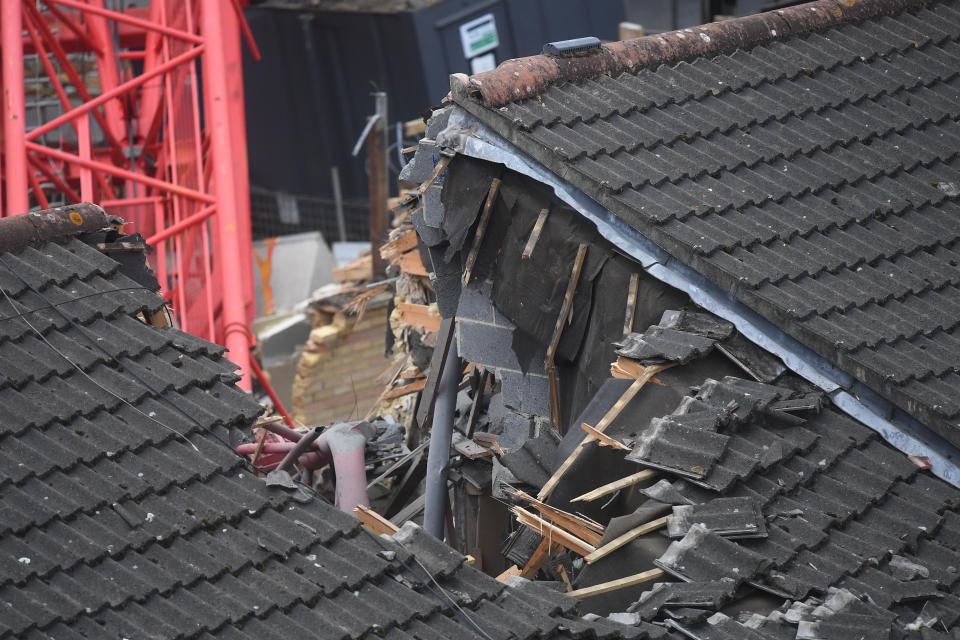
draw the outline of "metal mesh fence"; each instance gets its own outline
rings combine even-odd
[[[251,218],[253,238],[259,239],[319,230],[328,244],[341,240],[334,199],[272,190],[251,185]],[[364,241],[369,239],[369,207],[367,199],[345,199],[343,203],[344,223],[347,241]]]

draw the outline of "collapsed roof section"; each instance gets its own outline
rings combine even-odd
[[[617,623],[584,621],[571,613],[577,602],[543,585],[516,579],[506,586],[466,565],[463,557],[411,524],[391,536],[374,536],[301,484],[288,489],[267,485],[234,450],[263,409],[236,386],[235,366],[224,358],[224,349],[170,327],[139,237],[118,235],[99,206],[83,205],[0,219],[0,437],[0,638],[52,638],[150,637],[154,638],[423,637],[505,638],[519,629],[548,638],[583,634],[616,635]]]
[[[524,83],[522,70],[505,65],[487,75],[452,78],[452,100],[477,120],[457,118],[462,129],[439,136],[443,142],[471,155],[482,155],[471,132],[494,146],[487,159],[508,163],[512,153],[570,201],[589,196],[584,208],[600,206],[597,217],[612,214],[606,229],[625,237],[659,269],[662,279],[715,300],[717,313],[758,328],[751,338],[780,353],[791,366],[829,391],[839,390],[843,402],[895,438],[932,429],[922,440],[960,444],[958,293],[960,227],[956,213],[960,191],[957,62],[960,57],[960,6],[955,2],[891,2],[867,0],[854,3],[814,2],[781,11],[623,43],[623,49],[646,51],[642,66],[607,51],[601,57],[617,61],[591,70],[588,59],[536,59],[561,70],[540,83]],[[791,21],[796,30],[773,27],[762,33],[755,25],[804,14],[823,16],[828,4],[834,17],[816,24]],[[958,475],[941,444],[937,472]],[[903,411],[893,430],[881,396]],[[513,102],[499,87],[515,83],[523,99]],[[683,51],[672,56],[661,40]],[[738,303],[722,301],[728,292]]]

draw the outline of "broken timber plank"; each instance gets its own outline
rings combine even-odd
[[[596,548],[558,526],[553,524],[518,506],[513,506],[512,510],[517,516],[519,522],[532,529],[538,533],[547,537],[552,543],[556,543],[580,555],[585,556],[594,552]]]
[[[426,386],[426,379],[424,378],[402,386],[390,389],[382,395],[382,399],[387,400],[393,399],[419,391],[420,391]]]
[[[515,564],[510,567],[504,571],[495,578],[496,581],[503,583],[512,576],[517,575],[521,575],[521,571],[518,566]]]
[[[592,545],[598,545],[604,532],[603,526],[596,522],[587,518],[573,514],[543,503],[522,491],[509,486],[505,491],[515,497],[529,502],[543,516],[547,518],[570,533],[584,540]]]
[[[665,363],[646,367],[642,375],[636,379],[598,423],[594,429],[603,433],[606,429],[640,390],[654,375],[675,365],[677,363]],[[565,473],[574,463],[588,443],[594,440],[588,434],[578,445],[570,455],[545,484],[536,497],[542,501],[551,493]]]
[[[413,249],[417,246],[417,234],[413,229],[399,235],[380,247],[379,251],[382,258],[390,260],[407,252]]]
[[[573,300],[585,259],[588,247],[587,243],[583,243],[579,246],[560,312],[555,327],[553,337],[546,353],[545,368],[549,377],[549,397],[551,416],[555,428],[561,436],[565,432],[562,422],[559,405],[559,393],[557,376],[555,364],[555,355],[558,348],[563,329],[572,307]]]
[[[601,446],[609,446],[616,449],[630,451],[631,448],[599,431],[598,431],[586,423],[581,423],[581,428],[588,434],[592,436],[598,441]]]
[[[563,564],[557,564],[556,569],[557,573],[561,579],[565,584],[565,591],[569,592],[573,590],[572,584],[564,567]]]
[[[440,328],[437,334],[437,339],[431,359],[426,386],[420,400],[420,405],[417,412],[416,419],[422,430],[427,430],[432,419],[433,410],[442,372],[455,330],[454,317],[442,319]]]
[[[363,505],[358,505],[353,510],[353,512],[367,530],[376,535],[386,534],[391,535],[399,530],[397,526],[379,514],[368,507]]]
[[[499,178],[494,178],[491,183],[469,255],[468,254],[462,278],[462,284],[465,286],[469,283],[473,267],[475,263],[480,247],[491,217],[493,206],[499,192],[501,181]]]
[[[532,555],[523,569],[518,575],[528,579],[532,579],[540,568],[544,565],[549,558],[549,554],[551,545],[551,541],[548,537],[544,537]]]
[[[665,516],[639,526],[621,535],[592,553],[584,558],[589,565],[622,547],[633,540],[643,535],[645,535],[665,526],[667,522],[667,516]]]
[[[533,251],[537,243],[549,213],[549,208],[543,208],[540,212],[537,220],[533,228],[526,244],[523,250],[521,257],[524,260],[530,259]]]
[[[453,447],[458,453],[472,460],[488,457],[493,455],[493,451],[489,447],[485,447],[479,444],[472,439],[468,439],[461,435],[458,431],[454,431],[454,438]]]
[[[585,501],[587,502],[592,501],[620,490],[634,485],[657,476],[660,472],[650,469],[646,469],[629,476],[607,484],[572,499],[571,502]]]
[[[663,577],[665,574],[663,570],[656,568],[630,576],[588,587],[568,592],[566,595],[579,598],[585,598],[636,585]]]
[[[421,276],[425,277],[429,275],[427,270],[417,250],[412,250],[401,255],[397,264],[402,272],[411,275]]]
[[[639,287],[639,273],[632,273],[630,279],[628,289],[628,293],[626,307],[626,312],[623,333],[625,335],[631,333],[634,321],[636,305]]]
[[[645,367],[638,361],[619,355],[617,360],[611,364],[611,375],[613,378],[634,380],[642,374]],[[666,386],[663,382],[654,377],[648,381],[661,386]]]
[[[403,324],[407,324],[422,327],[425,331],[433,333],[438,331],[441,327],[442,319],[438,312],[433,305],[426,305],[404,302],[399,302],[396,306],[399,321]]]

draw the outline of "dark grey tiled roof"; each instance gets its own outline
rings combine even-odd
[[[731,418],[714,427],[712,421],[687,420],[686,425],[701,424],[705,434],[716,429],[730,439],[706,478],[674,480],[674,486],[687,500],[704,506],[675,505],[673,518],[680,516],[692,524],[682,539],[674,541],[656,564],[692,587],[656,587],[631,609],[643,620],[663,619],[666,615],[686,619],[673,623],[702,638],[725,637],[715,625],[728,624],[723,617],[702,620],[747,584],[798,602],[811,597],[823,599],[839,589],[893,613],[886,620],[868,612],[873,625],[904,630],[926,606],[938,608],[934,616],[950,629],[960,617],[960,490],[918,469],[907,457],[879,440],[871,430],[829,408],[796,413],[802,424],[779,425],[764,409],[779,394],[790,396],[787,389],[727,378],[719,383],[704,382],[694,402],[683,400],[689,417],[733,408]],[[765,519],[765,530],[752,538],[730,539],[721,530],[729,522],[742,521],[746,511],[759,507]],[[661,420],[656,440],[695,441],[679,423]],[[709,611],[703,616],[673,614],[663,608],[690,607]],[[831,618],[824,629],[843,620]],[[779,637],[775,635],[736,636],[729,637]],[[697,519],[697,509],[709,515]],[[719,474],[724,483],[711,480]]]
[[[648,630],[570,616],[575,600],[524,580],[509,588],[463,563],[463,556],[414,529],[402,544],[363,532],[358,521],[313,496],[265,486],[231,450],[262,408],[235,386],[235,367],[223,357],[223,349],[174,329],[148,326],[134,316],[161,308],[161,299],[123,275],[119,264],[78,239],[2,252],[0,256],[25,283],[0,263],[0,287],[14,302],[0,295],[0,638],[48,639],[153,638],[406,638],[611,637],[651,637]],[[79,298],[60,307],[74,322],[45,306]],[[457,611],[459,606],[482,628],[482,633]],[[436,576],[429,580],[419,562]]]
[[[767,318],[955,443],[960,443],[960,201],[960,1],[948,0],[918,11],[851,24],[724,55],[548,87],[539,97],[488,109],[454,91],[458,103],[671,253],[729,291]]]

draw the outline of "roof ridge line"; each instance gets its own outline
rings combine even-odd
[[[616,74],[709,55],[716,55],[795,35],[826,29],[846,23],[926,7],[932,0],[816,0],[804,4],[704,25],[602,45],[598,53],[576,57],[557,57],[543,54],[504,61],[496,69],[471,76],[461,73],[450,75],[451,96],[459,103],[478,95],[486,107],[499,107],[511,102],[537,96],[554,83],[575,81],[604,74]]]
[[[100,206],[87,202],[0,218],[0,251],[15,250],[27,245],[38,245],[61,238],[70,237],[80,234],[99,231],[110,226],[110,217]]]

